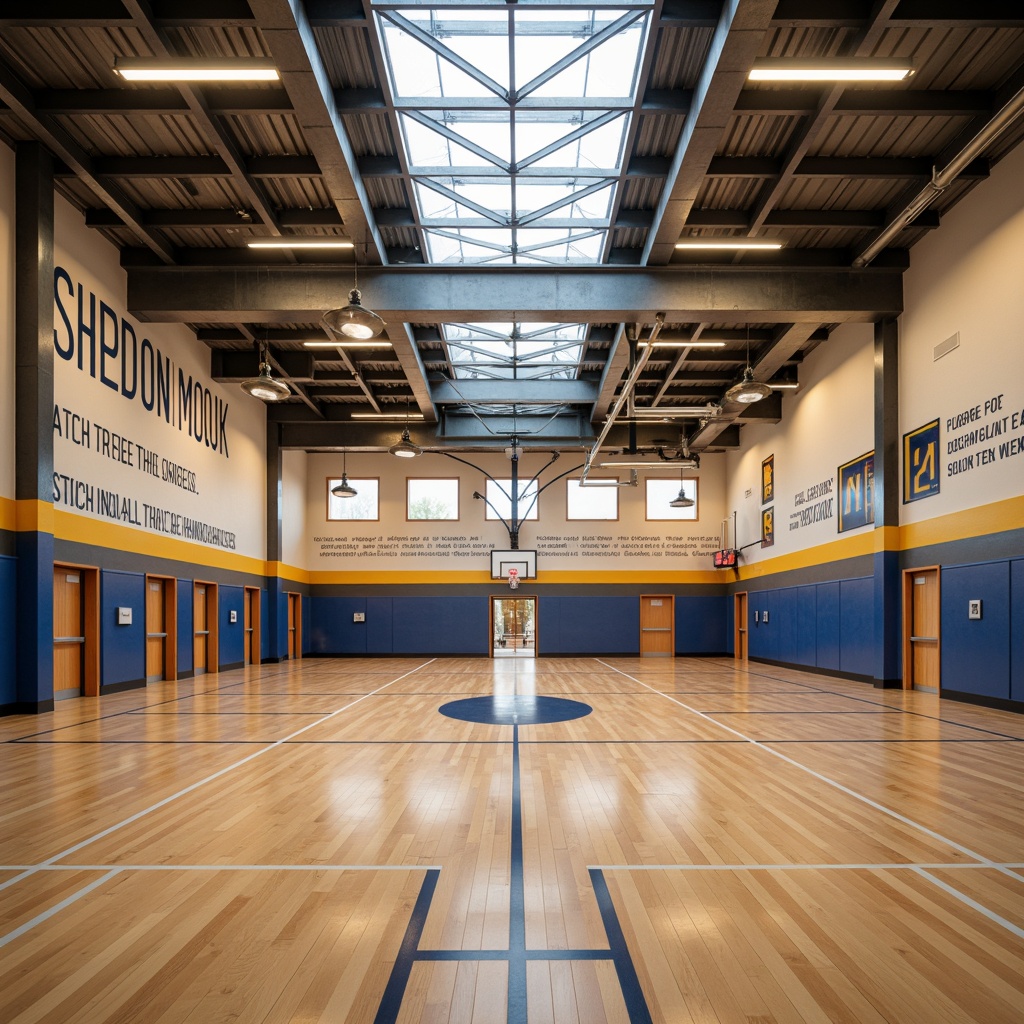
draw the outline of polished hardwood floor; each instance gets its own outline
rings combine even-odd
[[[0,1021],[63,1024],[277,1024],[491,1024],[684,1024],[1016,1022],[1024,1021],[1024,717],[777,667],[718,659],[420,659],[311,660],[237,670],[103,697],[62,702],[51,715],[0,719]]]

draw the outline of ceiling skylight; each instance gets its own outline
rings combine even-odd
[[[576,379],[578,375],[587,325],[579,324],[501,322],[481,324],[444,324],[442,330],[449,362],[456,379]]]
[[[605,257],[639,77],[639,68],[653,4],[647,0],[580,10],[525,2],[487,9],[416,5],[398,9],[380,0],[375,16],[390,77],[387,84],[410,175],[425,259],[431,263],[558,265],[599,263]]]

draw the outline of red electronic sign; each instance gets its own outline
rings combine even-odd
[[[737,564],[737,551],[734,549],[722,549],[714,553],[714,568],[734,568]]]

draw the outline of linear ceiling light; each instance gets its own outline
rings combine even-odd
[[[396,421],[400,422],[406,419],[413,420],[423,420],[424,416],[422,412],[412,412],[407,415],[401,412],[389,413],[381,413],[353,412],[350,417],[352,419],[386,421]]]
[[[702,406],[664,406],[635,408],[631,414],[622,418],[647,419],[652,419],[656,420],[683,417],[706,417],[713,418],[721,413],[721,407],[710,403]]]
[[[783,244],[781,241],[759,240],[748,238],[737,238],[733,239],[723,238],[694,238],[677,242],[675,246],[676,250],[725,250],[729,251],[744,250],[776,250],[781,249]]]
[[[668,459],[660,459],[653,461],[640,456],[612,458],[602,460],[597,463],[598,468],[662,469],[667,468],[683,468],[694,469],[699,468],[699,464],[694,457],[676,460]]]
[[[793,381],[768,381],[768,386],[773,390],[794,390],[799,389],[799,382]]]
[[[823,59],[815,61],[780,58],[758,58],[748,76],[750,81],[830,81],[853,82],[903,81],[915,72],[906,62],[869,59]]]
[[[340,348],[351,349],[378,349],[391,348],[392,344],[389,339],[383,338],[361,341],[344,338],[332,340],[307,340],[302,343],[304,348],[313,349],[336,349]]]
[[[119,56],[115,58],[113,70],[125,80],[146,82],[163,81],[278,81],[280,76],[273,61],[265,58],[179,59],[163,59]]]
[[[675,349],[689,348],[708,349],[720,349],[726,347],[726,342],[722,341],[666,341],[659,339],[652,343],[645,341],[638,342],[636,347],[641,348],[647,347]]]
[[[354,243],[346,239],[327,236],[282,236],[280,237],[258,238],[251,239],[246,243],[248,248],[255,249],[323,249],[327,250],[344,249],[354,249]]]

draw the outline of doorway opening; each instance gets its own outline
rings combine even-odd
[[[915,689],[938,693],[941,687],[940,672],[940,579],[938,566],[903,570],[903,689]]]
[[[193,615],[194,649],[193,671],[196,676],[210,672],[219,672],[218,594],[217,584],[198,581],[193,582]]]
[[[257,665],[261,663],[261,592],[259,588],[246,586],[244,590],[244,605],[243,609],[244,631],[244,665],[253,664]]]
[[[293,592],[287,592],[288,624],[288,659],[302,659],[303,642],[302,635],[302,594]]]
[[[533,658],[536,654],[537,619],[536,614],[536,597],[506,597],[492,596],[491,601],[491,654],[495,658],[520,657]]]
[[[95,567],[55,564],[53,568],[53,679],[54,701],[83,696],[99,696],[99,572]]]
[[[674,631],[674,595],[641,595],[640,600],[640,657],[675,657]]]
[[[151,683],[177,678],[177,578],[146,575],[146,682]]]

